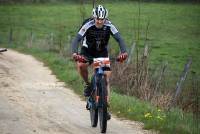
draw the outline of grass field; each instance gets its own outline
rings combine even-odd
[[[142,51],[146,33],[146,28],[148,21],[150,22],[148,34],[148,43],[151,47],[151,55],[150,55],[152,66],[159,64],[162,62],[168,62],[170,68],[181,71],[183,68],[186,61],[190,56],[193,59],[192,70],[196,72],[200,72],[198,66],[200,65],[198,53],[200,49],[200,43],[199,39],[200,35],[200,6],[192,4],[167,4],[145,3],[141,3],[140,30],[140,42],[139,40],[140,51]],[[10,28],[12,27],[13,31],[14,40],[19,41],[27,38],[31,31],[31,29],[37,38],[44,38],[52,32],[56,35],[61,34],[64,42],[66,41],[68,35],[75,35],[82,21],[80,10],[80,5],[68,3],[53,5],[54,4],[37,5],[24,5],[0,6],[0,42],[7,42]],[[137,40],[138,36],[137,34],[138,28],[138,3],[128,3],[122,2],[120,3],[104,4],[109,10],[110,18],[120,31],[128,46],[130,48],[132,40]],[[90,16],[92,5],[86,4],[84,6],[86,17]],[[118,51],[117,43],[112,40],[110,41],[111,47]]]
[[[82,93],[82,85],[76,83],[81,83],[81,80],[75,69],[75,65],[70,59],[70,57],[63,58],[58,54],[40,49],[30,48],[25,47],[30,39],[30,35],[32,35],[33,41],[33,46],[36,45],[42,48],[44,38],[45,40],[52,39],[48,37],[53,34],[55,36],[54,41],[55,45],[64,44],[69,48],[68,35],[74,36],[78,30],[79,26],[82,22],[79,5],[72,3],[63,3],[61,4],[47,4],[43,5],[39,4],[35,5],[0,5],[0,45],[9,46],[26,53],[30,53],[41,60],[52,69],[55,75],[61,80],[65,82],[78,93]],[[167,60],[171,69],[181,71],[188,57],[192,57],[193,59],[192,70],[199,73],[200,72],[198,67],[200,64],[198,59],[200,58],[198,54],[200,47],[199,37],[200,33],[199,23],[200,23],[199,5],[185,4],[173,4],[141,3],[140,37],[139,46],[141,52],[142,51],[145,38],[145,34],[147,22],[150,21],[150,25],[148,35],[148,42],[151,46],[151,65],[155,66]],[[159,108],[156,108],[145,102],[142,102],[135,98],[117,94],[113,91],[111,99],[111,111],[119,116],[144,122],[146,129],[153,129],[161,131],[161,133],[178,133],[182,134],[193,133],[198,133],[199,127],[198,122],[194,122],[193,116],[189,114],[185,114],[180,110],[173,110],[170,112],[160,111]],[[110,11],[110,18],[112,21],[118,28],[125,40],[129,48],[133,39],[137,41],[138,17],[138,3],[127,3],[121,2],[119,3],[112,3],[105,4]],[[86,16],[90,16],[92,5],[85,4]],[[110,43],[113,48],[118,51],[117,45],[112,38]],[[11,36],[12,32],[12,42],[8,40]]]

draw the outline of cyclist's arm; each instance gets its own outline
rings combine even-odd
[[[124,53],[128,51],[126,51],[126,47],[125,43],[120,34],[116,27],[110,22],[109,22],[111,34],[118,43],[121,51],[121,53]]]
[[[89,19],[90,20],[89,18],[85,23],[84,21],[84,23],[81,28],[80,28],[78,33],[72,43],[72,53],[78,53],[78,47],[79,43],[84,37],[88,28],[90,27]]]
[[[122,53],[128,52],[126,50],[126,46],[124,41],[121,36],[119,32],[118,32],[114,34],[113,35],[114,39],[118,42],[121,52]]]
[[[79,43],[83,38],[83,36],[79,34],[77,34],[75,38],[72,42],[72,53],[78,53],[78,47]]]

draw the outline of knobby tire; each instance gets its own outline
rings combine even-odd
[[[99,102],[100,100],[100,105],[101,105],[98,109],[99,120],[100,128],[101,133],[106,133],[107,127],[107,99],[106,101],[107,97],[106,99],[107,94],[106,85],[106,81],[105,77],[101,77],[103,78],[99,79],[99,84],[97,84],[100,92],[99,91],[100,95],[99,93],[100,97],[100,98]]]

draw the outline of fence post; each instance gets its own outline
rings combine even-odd
[[[59,37],[59,53],[62,57],[63,50],[62,45],[62,38],[60,34]]]
[[[80,2],[80,12],[82,20],[82,23],[85,19],[86,13],[84,5],[84,0],[80,0],[81,4]]]
[[[165,65],[163,66],[158,79],[156,83],[156,84],[153,95],[155,95],[155,94],[158,90],[158,89],[160,86],[160,84],[164,75],[165,71],[167,67],[168,62],[167,64],[167,62],[163,64]]]
[[[95,2],[96,4],[95,0],[93,0],[93,9],[95,6]]]
[[[50,44],[49,51],[53,49],[54,41],[54,35],[51,31],[50,36]]]
[[[193,107],[193,114],[194,112],[193,117],[193,119],[195,123],[194,122],[195,126],[192,132],[193,133],[197,133],[198,131],[198,124],[199,126],[198,121],[199,118],[200,120],[200,107],[199,109],[200,103],[199,99],[200,97],[200,91],[198,90],[199,88],[200,79],[199,79],[198,75],[195,74],[195,72],[192,72],[192,87],[195,99],[194,97],[193,100],[194,98],[194,103],[195,103]]]
[[[144,53],[143,56],[146,57],[148,56],[148,49],[149,49],[147,44],[146,44],[144,49]]]
[[[33,33],[31,28],[30,38],[29,41],[28,48],[31,48],[33,43]]]
[[[68,54],[71,55],[72,53],[72,48],[71,44],[72,40],[70,33],[68,36],[68,41],[69,45]]]
[[[177,102],[177,98],[180,94],[182,90],[181,85],[182,87],[183,82],[184,82],[189,71],[190,66],[192,62],[192,61],[191,57],[185,65],[182,75],[180,76],[180,80],[177,82],[176,87],[176,92],[173,97],[172,100],[170,108],[174,106],[175,106],[175,105]]]
[[[136,44],[135,43],[134,41],[129,52],[129,56],[127,62],[127,64],[130,64],[132,60],[133,54],[135,47]]]
[[[11,26],[9,33],[8,44],[10,46],[11,46],[13,41],[13,30]]]

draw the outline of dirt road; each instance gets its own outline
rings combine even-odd
[[[89,112],[85,108],[85,102],[80,99],[73,91],[64,87],[64,83],[58,81],[54,75],[52,75],[51,71],[40,62],[33,58],[32,56],[21,54],[15,51],[9,50],[6,52],[0,53],[0,134],[95,134],[99,133],[99,126],[96,128],[92,128],[90,125]],[[151,133],[146,131],[142,130],[140,123],[126,121],[115,118],[112,115],[112,119],[108,123],[107,134],[142,134]]]

